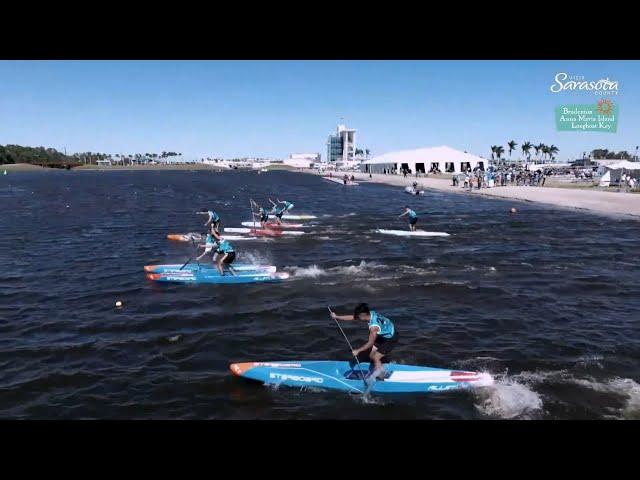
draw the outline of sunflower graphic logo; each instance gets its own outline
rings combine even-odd
[[[600,113],[604,115],[608,115],[612,113],[613,109],[613,105],[610,99],[603,99],[598,101],[598,103],[597,108]]]

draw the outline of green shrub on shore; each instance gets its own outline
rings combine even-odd
[[[68,165],[74,166],[79,163],[76,158],[66,155],[52,148],[36,147],[26,147],[18,145],[0,145],[0,164],[11,164],[22,163],[61,168]]]

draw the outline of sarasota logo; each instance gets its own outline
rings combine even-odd
[[[586,80],[583,75],[570,75],[564,72],[560,72],[555,75],[554,82],[550,87],[551,93],[558,93],[566,91],[572,92],[575,91],[590,91],[599,96],[618,95],[618,81],[607,78],[602,78],[598,80]]]
[[[599,112],[604,115],[609,115],[612,113],[613,109],[613,105],[611,101],[607,99],[603,99],[598,101],[598,107],[597,105],[598,112]]]

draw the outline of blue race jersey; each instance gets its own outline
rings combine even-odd
[[[417,216],[416,212],[410,209],[408,211],[408,217],[411,219],[416,219],[417,217]]]
[[[286,201],[283,202],[286,210],[287,209],[294,206],[293,205],[291,202]]]
[[[213,245],[215,242],[211,234],[207,234],[205,241],[205,244],[208,246],[213,246]]]
[[[220,217],[219,216],[216,212],[212,211],[208,211],[209,217],[209,218],[212,222],[216,222],[220,221]]]
[[[378,335],[387,338],[392,338],[395,333],[395,329],[393,324],[391,320],[381,315],[374,311],[371,311],[370,314],[371,317],[368,325],[369,329],[377,327],[378,331]]]
[[[233,253],[234,251],[233,247],[231,245],[228,241],[224,240],[222,240],[219,244],[218,242],[218,247],[216,251],[218,253]]]

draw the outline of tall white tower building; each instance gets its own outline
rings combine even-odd
[[[327,161],[339,167],[349,167],[354,166],[356,162],[355,158],[356,142],[356,130],[347,128],[345,125],[338,125],[336,135],[330,135],[327,144]]]

